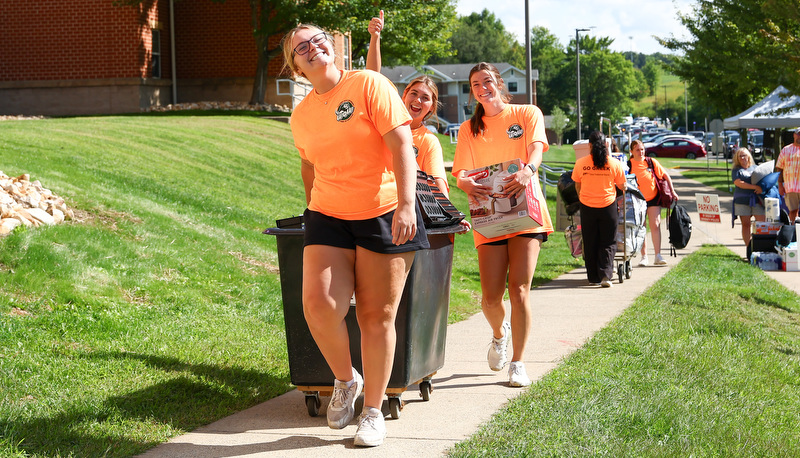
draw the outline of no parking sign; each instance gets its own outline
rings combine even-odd
[[[700,221],[721,223],[721,219],[718,195],[714,194],[704,194],[696,193],[696,203]]]

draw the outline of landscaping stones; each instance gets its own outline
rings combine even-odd
[[[44,188],[38,180],[31,182],[29,174],[24,174],[17,177],[9,177],[0,170],[0,236],[8,235],[19,226],[34,227],[57,224],[74,217],[73,211],[66,206],[64,199],[54,194],[48,189]]]
[[[161,112],[191,110],[227,110],[256,111],[262,111],[283,112],[288,113],[292,110],[286,106],[267,104],[250,104],[243,102],[234,102],[226,101],[222,102],[214,101],[209,101],[205,102],[201,102],[173,104],[162,106],[153,106],[144,111],[151,112]]]

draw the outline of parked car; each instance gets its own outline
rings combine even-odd
[[[764,132],[760,130],[752,130],[747,133],[748,139],[748,146],[755,161],[760,162],[764,160],[764,153],[763,146]]]
[[[678,137],[676,138],[666,138],[659,143],[650,145],[645,145],[647,156],[654,157],[662,157],[681,158],[694,159],[706,156],[706,151],[702,143],[696,140],[685,137]]]
[[[693,137],[697,140],[701,142],[705,142],[706,133],[703,131],[690,131],[686,134]]]
[[[740,134],[736,131],[730,130],[726,130],[721,133],[724,135],[725,147],[724,157],[728,159],[732,158],[734,153],[736,149],[741,146],[741,138]]]
[[[693,137],[679,134],[676,132],[667,131],[669,132],[663,132],[653,135],[648,141],[652,143],[659,143],[666,139],[680,138],[683,139],[694,139]]]

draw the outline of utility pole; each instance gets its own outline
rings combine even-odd
[[[527,104],[534,104],[533,95],[531,61],[531,37],[529,19],[529,0],[525,0],[525,24],[526,48],[525,52],[526,58],[526,82]]]
[[[582,140],[581,123],[581,106],[580,83],[580,55],[579,36],[579,32],[583,31],[587,31],[591,29],[585,28],[576,29],[576,69],[577,91],[577,140]]]

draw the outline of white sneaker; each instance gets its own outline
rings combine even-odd
[[[367,446],[369,447],[381,445],[386,437],[386,431],[384,415],[381,410],[373,408],[365,408],[362,412],[358,420],[358,428],[355,436],[354,443],[357,446]]]
[[[647,256],[643,256],[638,264],[638,266],[643,267],[645,267],[649,265],[649,260]]]
[[[487,356],[489,366],[492,371],[501,371],[507,364],[507,348],[511,332],[511,326],[509,322],[504,322],[502,328],[504,333],[503,337],[499,339],[493,338]]]
[[[658,254],[655,256],[655,260],[654,265],[661,266],[667,265],[667,263],[660,254]]]
[[[531,385],[531,381],[527,375],[525,368],[524,363],[519,361],[515,361],[510,363],[509,368],[509,385],[513,387],[523,387]]]
[[[338,380],[334,380],[334,390],[327,409],[327,419],[329,427],[333,429],[341,429],[348,425],[352,420],[354,416],[354,405],[363,388],[363,379],[357,371],[353,368],[353,382],[348,389],[347,382],[343,382]]]
[[[601,286],[605,288],[609,288],[612,287],[612,282],[608,278],[604,278],[601,282]]]

